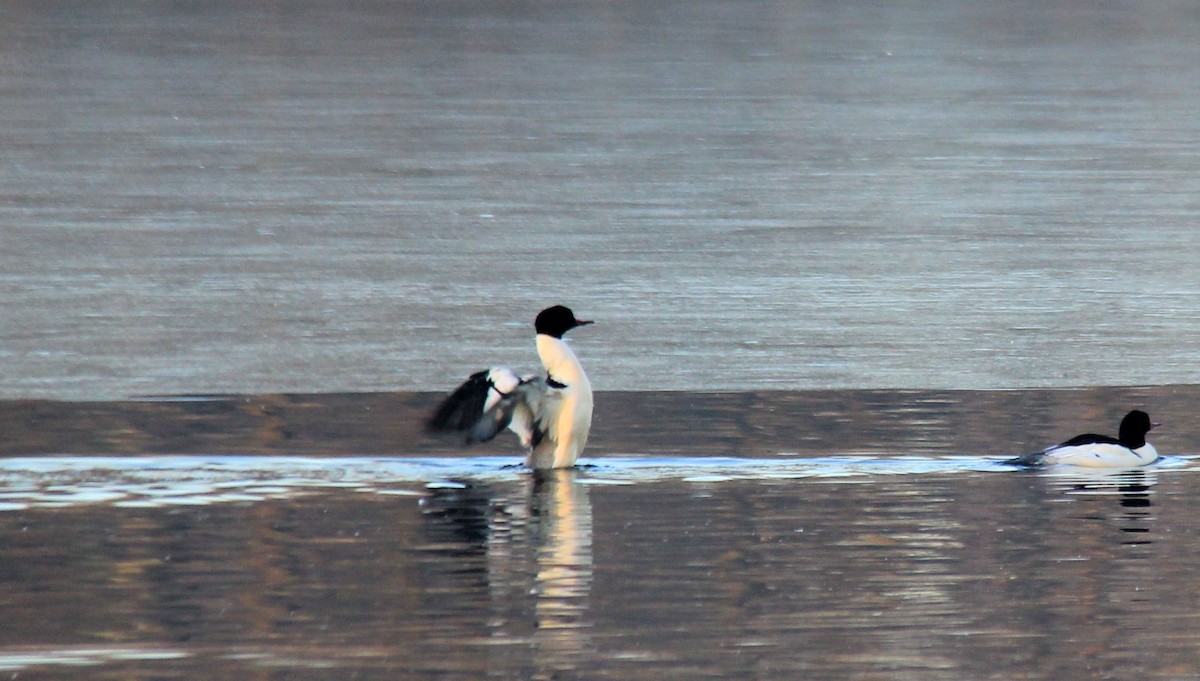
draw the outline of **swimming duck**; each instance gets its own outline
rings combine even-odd
[[[1121,420],[1118,438],[1095,434],[1083,434],[1039,452],[1008,460],[1003,462],[1012,465],[1031,467],[1056,464],[1062,464],[1095,468],[1127,468],[1147,465],[1158,460],[1159,456],[1154,446],[1145,441],[1147,433],[1158,424],[1152,423],[1147,413],[1140,410],[1132,410]]]

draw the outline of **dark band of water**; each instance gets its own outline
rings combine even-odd
[[[998,456],[1032,452],[1082,432],[1115,433],[1120,418],[1131,408],[1145,408],[1162,425],[1151,437],[1162,454],[1200,452],[1200,427],[1193,415],[1200,398],[1200,385],[1173,386],[1006,391],[877,390],[769,391],[730,393],[655,392],[598,392],[594,423],[585,461],[617,455],[669,456],[808,457],[849,454]],[[467,451],[454,439],[426,435],[421,424],[441,395],[430,393],[374,393],[360,394],[274,395],[156,398],[117,402],[62,402],[33,400],[0,402],[0,456],[79,455],[207,454],[315,456],[458,456],[521,455],[514,438],[504,437]]]

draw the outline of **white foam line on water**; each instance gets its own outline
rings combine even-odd
[[[514,481],[530,474],[515,457],[433,458],[340,458],[233,456],[170,456],[162,457],[49,457],[0,459],[0,512],[37,507],[66,507],[100,503],[133,509],[223,503],[252,503],[331,489],[390,495],[418,495],[431,488],[465,486],[467,481],[486,482]],[[674,480],[700,484],[745,480],[780,481],[815,478],[836,482],[867,482],[885,476],[1002,472],[1015,470],[992,458],[963,456],[943,457],[848,455],[816,458],[660,457],[617,456],[592,458],[575,476],[582,485],[622,485]],[[1048,475],[1093,480],[1121,474],[1112,472],[1056,471]],[[1194,458],[1172,456],[1153,469],[1189,468]]]
[[[189,653],[168,649],[125,647],[68,647],[57,648],[0,649],[0,671],[18,671],[40,666],[66,666],[70,667],[95,666],[114,661],[156,661],[181,659],[189,657]]]

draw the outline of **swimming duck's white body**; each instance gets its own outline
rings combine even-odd
[[[1133,409],[1121,421],[1118,438],[1090,433],[1077,436],[1067,441],[1039,452],[1007,461],[1009,464],[1023,466],[1064,465],[1091,468],[1133,468],[1151,464],[1158,460],[1159,456],[1154,446],[1146,441],[1146,434],[1156,426],[1145,412]]]
[[[1159,456],[1154,446],[1148,443],[1136,449],[1113,443],[1094,443],[1089,444],[1053,447],[1041,453],[1042,463],[1048,465],[1055,464],[1094,468],[1127,468],[1145,466],[1158,460]]]

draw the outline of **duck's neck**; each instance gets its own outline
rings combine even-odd
[[[544,334],[539,334],[536,338],[537,350],[550,379],[561,384],[585,387],[590,390],[590,383],[577,357],[564,340]]]
[[[1121,444],[1131,449],[1138,449],[1146,445],[1146,434],[1142,433],[1135,433],[1122,429],[1118,437]]]

